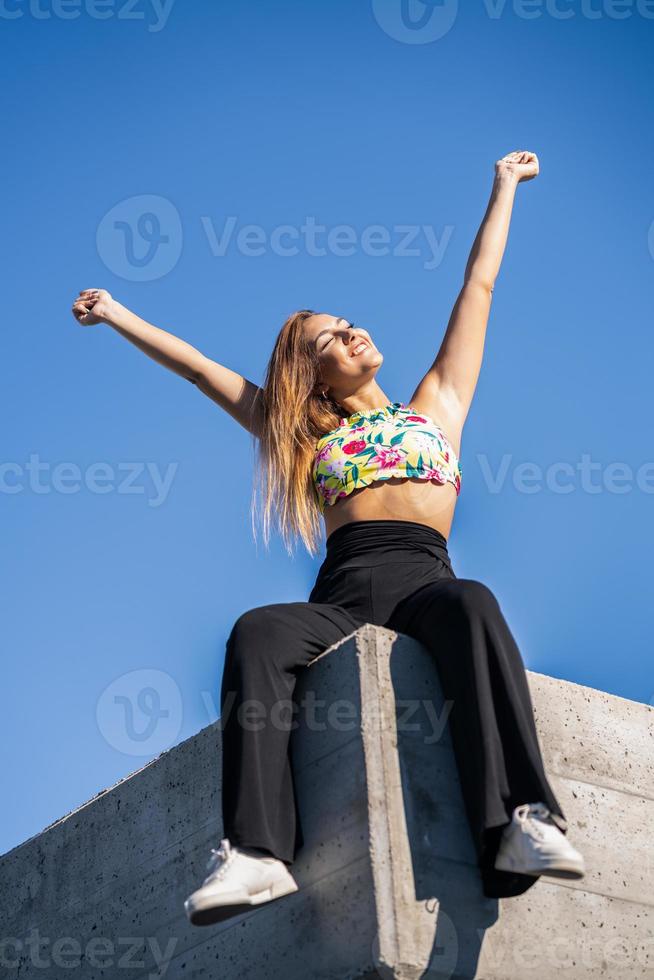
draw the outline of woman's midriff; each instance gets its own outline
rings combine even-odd
[[[432,527],[448,539],[458,497],[454,485],[450,482],[440,484],[433,480],[426,480],[416,477],[394,477],[384,480],[376,481],[366,487],[360,487],[332,505],[327,505],[324,514],[326,537],[343,524],[361,520],[404,520],[415,521]]]

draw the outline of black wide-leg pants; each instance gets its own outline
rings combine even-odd
[[[416,638],[433,654],[445,700],[451,705],[448,721],[468,820],[477,855],[485,896],[506,897],[521,894],[537,881],[537,877],[498,871],[493,868],[501,833],[518,804],[541,801],[549,808],[562,832],[567,833],[568,824],[545,774],[523,660],[493,591],[479,580],[458,578],[453,572],[444,536],[427,525],[401,520],[371,520],[350,522],[331,533],[326,541],[326,554],[308,601],[269,604],[251,609],[237,618],[227,641],[221,695],[223,833],[235,846],[262,848],[290,865],[303,842],[288,743],[293,717],[293,693],[299,669],[367,621]]]

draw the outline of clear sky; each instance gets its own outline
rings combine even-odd
[[[407,401],[435,355],[460,287],[468,253],[488,202],[495,160],[517,148],[538,153],[541,176],[518,187],[507,249],[495,288],[482,371],[462,438],[463,485],[448,546],[455,572],[493,587],[529,669],[645,703],[654,700],[651,646],[654,477],[650,405],[654,284],[653,83],[654,14],[645,3],[424,3],[420,0],[291,0],[254,3],[108,3],[8,0],[2,6],[0,75],[7,98],[3,115],[3,179],[2,524],[3,783],[11,796],[0,823],[2,853],[216,719],[225,641],[238,614],[259,604],[307,599],[322,557],[254,542],[250,521],[253,451],[250,435],[190,384],[153,362],[110,328],[77,326],[69,310],[80,288],[102,287],[144,317],[260,384],[276,334],[288,313],[305,306],[346,316],[371,333],[385,360],[377,379],[390,400]]]

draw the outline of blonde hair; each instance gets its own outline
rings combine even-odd
[[[269,546],[271,519],[274,501],[278,528],[290,556],[298,535],[312,557],[317,552],[321,534],[321,515],[318,496],[312,476],[315,448],[318,438],[338,426],[341,416],[339,403],[314,391],[319,378],[319,360],[314,347],[307,338],[303,323],[316,311],[302,309],[289,316],[281,328],[267,366],[265,380],[261,390],[263,423],[255,460],[255,477],[251,511],[254,536],[256,541],[254,518],[257,508],[257,489],[263,502],[262,519],[264,543]]]

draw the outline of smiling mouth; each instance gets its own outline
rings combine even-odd
[[[361,352],[369,347],[369,343],[365,342],[359,342],[355,348],[350,356],[353,357],[357,356]]]

